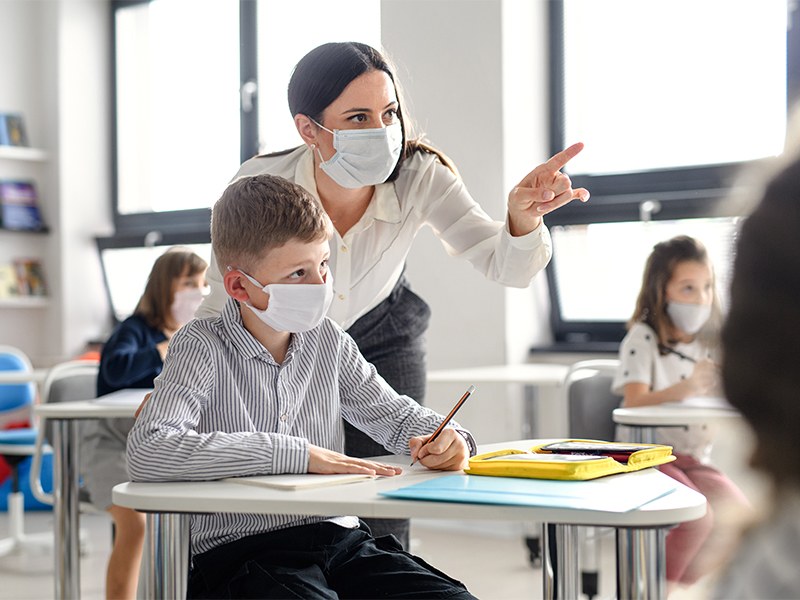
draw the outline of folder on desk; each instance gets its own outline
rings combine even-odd
[[[638,478],[625,475],[590,481],[567,481],[502,477],[479,477],[460,475],[448,475],[425,481],[420,483],[381,493],[381,495],[398,499],[523,506],[593,510],[612,512],[628,512],[674,491],[679,484],[670,478],[664,477],[648,481],[648,485],[642,485]]]
[[[675,460],[671,446],[656,444],[641,444],[571,439],[547,443],[535,446],[528,451],[513,449],[507,449],[476,455],[469,460],[469,465],[465,472],[472,475],[564,480],[585,480],[638,470],[666,463]]]

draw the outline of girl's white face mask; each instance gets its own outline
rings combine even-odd
[[[176,291],[173,296],[173,301],[171,305],[171,315],[176,325],[180,328],[194,318],[195,313],[202,302],[207,292],[207,288],[189,288]]]
[[[308,331],[316,327],[324,318],[333,299],[332,276],[329,272],[323,284],[271,284],[263,285],[247,274],[239,270],[248,280],[269,295],[268,307],[261,311],[247,301],[246,306],[263,322],[276,331],[293,333]]]
[[[696,333],[703,327],[710,317],[712,308],[710,304],[696,304],[672,302],[668,302],[666,307],[667,313],[675,326],[682,331],[688,334],[692,335]]]
[[[318,126],[333,134],[333,145],[336,151],[330,159],[326,161],[317,147],[317,152],[320,158],[320,167],[331,179],[343,188],[354,189],[384,183],[394,169],[402,151],[402,129],[399,122],[383,128],[343,130],[330,130],[313,120]]]

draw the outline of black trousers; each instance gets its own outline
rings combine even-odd
[[[194,557],[188,588],[188,598],[285,599],[366,599],[389,598],[420,599],[474,599],[462,583],[437,570],[421,559],[403,551],[393,536],[374,538],[363,521],[358,529],[347,529],[329,522],[321,522],[245,537]]]
[[[407,395],[423,405],[426,385],[426,353],[424,336],[429,324],[431,311],[428,305],[411,290],[406,278],[402,275],[389,297],[354,323],[348,331],[367,360],[373,364],[378,372],[397,392]],[[356,457],[367,457],[387,454],[388,450],[345,421],[345,454]],[[393,534],[407,550],[409,546],[409,521],[394,519],[369,519],[365,520],[376,537]]]

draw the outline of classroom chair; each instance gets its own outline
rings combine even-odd
[[[58,364],[49,371],[43,385],[42,398],[43,403],[63,402],[85,400],[95,398],[99,363],[93,360],[76,360]],[[45,491],[42,482],[42,470],[43,458],[48,451],[47,440],[52,438],[52,428],[48,427],[46,419],[42,419],[39,424],[38,433],[36,437],[32,464],[29,475],[31,491],[38,500],[52,506],[54,501],[52,493]],[[99,513],[85,498],[80,503],[80,509],[85,512]]]
[[[32,427],[33,407],[36,397],[36,386],[32,381],[23,383],[0,384],[0,420],[7,429],[0,430],[0,453],[10,468],[10,491],[7,496],[8,519],[10,536],[0,541],[0,557],[12,554],[23,554],[29,551],[43,552],[52,547],[53,537],[50,533],[36,534],[25,534],[24,527],[25,495],[20,485],[20,472],[24,460],[33,455],[36,430]],[[0,346],[0,371],[18,371],[24,373],[32,373],[33,369],[29,358],[20,350],[11,346]]]

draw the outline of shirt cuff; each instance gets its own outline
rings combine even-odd
[[[307,473],[310,455],[309,450],[309,443],[304,439],[292,436],[282,435],[274,435],[273,440],[272,474],[293,473]]]
[[[469,453],[470,457],[476,456],[477,452],[477,445],[471,433],[465,430],[454,428],[456,432],[460,434],[465,440],[467,444],[469,449]]]
[[[532,250],[537,248],[546,243],[549,243],[550,237],[549,232],[543,221],[540,224],[537,228],[527,234],[520,236],[511,236],[508,221],[507,219],[503,228],[504,235],[511,246],[518,249],[525,250]]]

